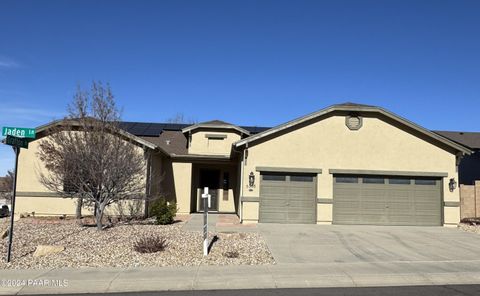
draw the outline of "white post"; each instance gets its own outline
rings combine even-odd
[[[206,256],[208,255],[208,209],[210,206],[211,195],[207,193],[209,191],[208,187],[204,187],[204,192],[201,196],[203,200],[204,214],[203,239],[204,237],[203,244],[203,255]]]

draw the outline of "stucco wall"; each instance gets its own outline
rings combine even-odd
[[[30,212],[35,212],[39,215],[75,215],[75,204],[74,199],[48,196],[44,196],[54,194],[41,184],[39,177],[41,172],[48,175],[48,171],[37,155],[40,143],[44,138],[29,143],[29,149],[22,149],[19,157],[17,183],[17,195],[15,213]],[[146,162],[145,165],[145,174],[138,182],[142,183],[145,189],[146,175]],[[143,148],[135,146],[136,151],[143,157]]]
[[[15,213],[20,214],[24,213],[31,215],[33,212],[35,216],[75,216],[76,212],[76,199],[71,198],[53,197],[29,196],[17,196],[16,203]],[[138,215],[142,216],[145,208],[143,200],[133,201],[135,200],[125,200],[109,206],[105,210],[105,216]],[[83,216],[93,215],[92,209],[83,206],[82,211]]]
[[[437,172],[449,174],[443,181],[443,187],[444,201],[459,202],[459,189],[449,192],[448,183],[449,178],[459,179],[456,170],[455,155],[377,117],[364,117],[362,129],[354,131],[347,128],[344,116],[332,116],[262,142],[250,144],[247,163],[244,167],[243,196],[250,197],[259,197],[260,173],[256,171],[256,167],[280,167],[322,169],[322,173],[318,174],[317,191],[318,198],[327,199],[333,199],[333,175],[329,173],[329,169],[344,169],[421,172]],[[459,222],[460,211],[458,207],[444,207],[444,218],[445,224],[454,224]],[[319,204],[317,222],[331,222],[332,216],[332,206],[327,204]],[[244,219],[248,217],[253,220],[258,219],[258,206],[254,207],[249,203],[244,203],[243,210]],[[247,186],[249,172],[254,172],[257,181],[256,187],[249,190]]]
[[[191,185],[192,177],[192,163],[177,162],[173,162],[172,165],[173,178],[175,189],[175,197],[178,209],[178,214],[186,214],[190,213],[191,209],[191,199],[192,189]]]
[[[237,133],[229,131],[196,131],[192,133],[192,138],[191,143],[188,150],[190,154],[217,155],[230,155],[232,147],[232,143],[236,141],[240,140],[240,135]],[[216,139],[208,138],[207,135],[211,135],[226,136],[226,138],[220,139]]]

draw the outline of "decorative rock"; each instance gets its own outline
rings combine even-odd
[[[8,228],[4,230],[1,235],[1,238],[4,239],[9,235],[9,228]]]
[[[65,247],[64,246],[44,245],[40,245],[38,246],[37,246],[33,256],[36,257],[46,256],[59,253],[63,251],[64,251]]]
[[[20,219],[15,225],[14,252],[14,260],[7,264],[5,260],[0,260],[0,270],[7,269],[19,269],[101,267],[116,267],[120,268],[141,267],[179,266],[218,265],[237,265],[274,264],[275,262],[261,234],[252,232],[242,233],[221,233],[209,232],[210,240],[216,235],[218,239],[213,243],[210,254],[206,257],[203,256],[202,247],[203,237],[201,231],[188,231],[183,228],[184,224],[178,223],[171,225],[154,225],[154,220],[132,221],[128,223],[119,223],[105,230],[99,231],[94,227],[87,227],[79,225],[75,219],[55,220],[38,218]],[[146,235],[159,235],[167,240],[168,246],[163,252],[148,254],[142,254],[135,251],[133,245],[138,238]],[[40,246],[61,247],[58,253],[38,257]],[[8,228],[9,220],[0,218],[0,230]],[[7,244],[0,244],[0,253],[5,254],[7,250]],[[225,257],[225,252],[232,252],[231,256],[236,258]]]

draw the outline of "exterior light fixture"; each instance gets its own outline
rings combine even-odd
[[[250,172],[249,177],[249,187],[255,187],[255,176],[253,172]]]
[[[457,185],[457,183],[454,178],[451,178],[449,182],[449,188],[450,192],[452,192],[456,189]]]

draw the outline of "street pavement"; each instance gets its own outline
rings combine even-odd
[[[251,290],[209,290],[187,291],[171,291],[149,292],[138,292],[116,293],[106,294],[111,296],[131,296],[135,295],[142,296],[256,296],[260,295],[271,296],[376,296],[448,296],[456,295],[467,296],[475,296],[480,295],[480,285],[446,285],[442,286],[420,286],[398,287],[372,287],[350,288],[321,288],[299,289],[287,289],[283,288],[275,289]],[[67,296],[80,296],[85,294],[68,294]],[[89,294],[93,296],[105,294]]]

